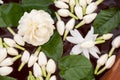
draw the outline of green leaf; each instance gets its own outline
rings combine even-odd
[[[79,55],[68,55],[70,56],[66,56],[61,59],[60,60],[58,64],[60,71],[60,76],[66,80],[94,80],[93,71],[93,67],[89,60],[83,56]]]
[[[24,12],[23,9],[19,4],[15,3],[8,3],[10,4],[5,4],[1,6],[0,7],[0,27],[9,27],[7,26],[13,27],[11,26],[17,27],[19,19],[20,19]]]
[[[11,77],[5,76],[0,76],[0,80],[16,80],[16,79]]]
[[[31,11],[33,9],[40,9],[44,10],[49,11],[49,5],[54,2],[51,0],[22,0],[22,5],[26,12],[27,11]]]
[[[116,8],[111,8],[107,10],[102,10],[97,16],[93,24],[93,25],[95,29],[95,33],[100,34],[104,34],[110,32],[116,28],[120,22],[120,9]]]
[[[42,46],[40,47],[42,47],[42,51],[44,51],[48,57],[49,57],[57,61],[57,60],[61,58],[63,51],[63,45],[61,36],[59,35],[57,31],[55,31],[53,36],[51,38],[48,43],[47,43]]]

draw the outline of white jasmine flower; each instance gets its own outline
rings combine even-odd
[[[11,67],[0,67],[0,75],[3,76],[9,75],[13,70],[13,68]]]
[[[1,4],[5,3],[1,0],[0,0],[0,4]]]
[[[60,35],[63,35],[65,28],[65,24],[62,20],[58,20],[56,24],[57,30]]]
[[[30,56],[30,54],[26,49],[23,53],[22,57],[21,58],[21,64],[18,69],[19,72],[28,61]]]
[[[108,33],[106,34],[105,34],[102,36],[104,40],[110,40],[108,39],[112,38],[113,34],[109,33]]]
[[[93,2],[89,4],[86,9],[86,14],[90,14],[94,12],[97,8],[97,4],[94,2]]]
[[[69,6],[64,2],[59,0],[54,2],[56,7],[59,8],[69,8]]]
[[[79,30],[74,29],[76,30],[71,30],[70,32],[72,36],[67,37],[67,40],[72,43],[76,44],[72,49],[70,54],[72,54],[76,55],[82,53],[83,53],[83,55],[89,59],[89,53],[96,58],[98,58],[100,57],[96,54],[101,52],[99,50],[95,45],[95,41],[97,36],[97,34],[94,34],[94,30],[92,26],[91,29],[87,34],[85,38],[81,37],[83,36],[77,31]]]
[[[8,47],[10,48],[7,48],[7,51],[9,55],[13,56],[18,55],[18,50],[12,47]]]
[[[39,63],[34,63],[33,68],[33,72],[34,76],[39,78],[42,77],[42,72],[41,67],[37,64]]]
[[[112,47],[117,48],[119,48],[120,46],[120,36],[117,36],[112,42]]]
[[[28,67],[32,67],[35,62],[36,62],[38,58],[36,54],[32,54],[29,59],[28,63]]]
[[[53,31],[55,28],[53,24],[54,24],[54,22],[50,15],[46,12],[42,10],[33,10],[29,13],[25,12],[23,16],[21,18],[19,22],[18,29],[18,34],[22,36],[23,36],[23,40],[26,42],[35,46],[42,45],[47,42],[48,42],[48,41],[53,34]]]
[[[76,4],[75,9],[75,13],[80,20],[83,18],[83,14],[82,7],[78,4]]]
[[[55,75],[54,75],[50,77],[50,80],[57,80],[57,79]]]
[[[23,41],[23,37],[18,34],[15,34],[14,37],[14,41],[15,39],[16,43],[22,46],[26,45],[25,44],[24,39]]]
[[[7,52],[6,48],[0,48],[0,62],[4,60],[7,56]]]

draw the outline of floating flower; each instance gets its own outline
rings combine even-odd
[[[30,13],[26,12],[24,14],[21,18],[19,22],[18,29],[18,34],[22,36],[24,41],[35,46],[42,45],[46,43],[47,41],[48,43],[48,41],[53,34],[53,32],[55,28],[53,24],[54,24],[54,22],[50,15],[46,12],[42,10],[32,10]]]
[[[94,30],[92,26],[91,29],[87,34],[85,38],[81,37],[83,36],[77,31],[79,30],[74,29],[76,30],[71,30],[70,32],[72,36],[67,37],[67,40],[72,43],[76,44],[72,49],[70,54],[76,55],[82,53],[83,53],[83,55],[89,59],[89,53],[96,58],[98,58],[100,57],[96,54],[101,52],[99,50],[95,45],[95,41],[97,36],[97,34],[94,34]]]
[[[13,70],[13,68],[11,67],[0,67],[0,75],[5,76],[10,74]]]

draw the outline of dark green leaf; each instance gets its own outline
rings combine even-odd
[[[16,80],[16,79],[11,77],[5,76],[0,76],[0,80]]]
[[[58,64],[60,71],[60,76],[66,80],[90,80],[94,79],[93,72],[93,67],[89,60],[83,56],[79,55],[72,55],[64,57],[61,59],[60,60]]]
[[[94,22],[93,25],[95,29],[95,33],[102,34],[110,32],[117,27],[120,22],[120,9],[116,8],[111,8],[107,10],[103,10],[99,13]]]
[[[49,42],[42,46],[42,50],[45,52],[48,57],[52,58],[57,61],[60,57],[61,58],[63,51],[63,45],[61,37],[58,33],[59,32],[55,31],[54,35],[53,35],[49,41]]]
[[[9,4],[5,4],[1,6],[0,7],[0,27],[4,27],[11,26],[9,27],[14,26],[16,27],[18,24],[19,19],[20,19],[24,12],[23,9],[19,4],[15,3],[11,3]]]
[[[48,9],[50,4],[54,2],[51,0],[22,0],[22,6],[24,7],[25,11],[31,11],[33,9],[40,9],[48,11],[50,10]]]

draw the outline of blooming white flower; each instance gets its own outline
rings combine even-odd
[[[100,57],[96,54],[101,52],[99,50],[95,45],[95,41],[97,36],[97,34],[94,34],[94,30],[92,26],[91,29],[87,34],[85,38],[81,37],[83,36],[77,31],[79,30],[74,29],[76,30],[71,30],[70,32],[72,36],[68,36],[67,39],[69,42],[76,44],[72,49],[70,54],[75,54],[76,55],[82,53],[83,53],[83,55],[89,59],[89,53],[96,58],[98,58]]]
[[[54,22],[50,15],[46,12],[42,10],[33,10],[29,13],[25,12],[23,16],[21,18],[19,22],[18,29],[18,34],[22,36],[23,36],[23,40],[26,42],[35,46],[42,45],[47,42],[48,42],[48,41],[53,34],[53,32],[55,28],[53,24],[54,24]]]
[[[13,68],[11,67],[0,67],[0,75],[5,76],[10,74],[13,70]]]
[[[7,52],[6,48],[0,48],[0,62],[4,60],[7,56]]]
[[[65,2],[58,0],[60,1],[56,1],[54,2],[56,7],[59,8],[69,8],[69,7]]]

